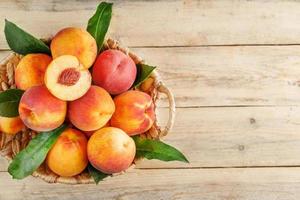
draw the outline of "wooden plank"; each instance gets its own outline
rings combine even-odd
[[[245,47],[206,47],[184,48],[132,48],[135,52],[146,60],[149,64],[158,66],[158,70],[166,85],[171,89],[175,96],[177,107],[204,106],[220,106],[253,105],[300,105],[300,99],[299,80],[300,74],[300,46],[255,46]],[[6,51],[0,51],[1,58],[8,54]],[[163,101],[160,106],[168,106]]]
[[[261,169],[253,168],[247,169],[197,169],[175,170],[136,170],[121,176],[111,178],[104,181],[98,185],[72,185],[48,184],[31,177],[21,181],[14,180],[6,173],[0,173],[0,199],[11,200],[27,199],[34,200],[45,199],[43,200],[54,199],[74,200],[87,199],[91,200],[106,199],[122,200],[125,199],[137,200],[144,199],[166,199],[187,200],[194,199],[217,200],[231,200],[242,199],[247,200],[270,199],[287,200],[300,198],[300,185],[299,181],[300,177],[300,168],[263,168]]]
[[[271,166],[300,166],[300,136],[299,132],[300,126],[300,107],[226,107],[224,108],[178,108],[176,120],[173,130],[163,140],[167,143],[180,149],[187,157],[190,161],[190,164],[175,162],[163,162],[152,160],[143,160],[137,164],[137,168],[188,168],[211,167],[236,167]],[[164,124],[167,118],[167,109],[159,109],[158,120],[160,124]],[[3,171],[7,169],[7,163],[2,157],[0,164],[0,168]]]
[[[120,40],[130,46],[164,46],[217,45],[250,44],[300,44],[300,29],[297,25],[300,17],[300,3],[296,1],[214,1],[147,1],[114,1],[114,13],[109,35]],[[86,27],[87,21],[94,11],[98,2],[97,0],[92,0],[87,3],[83,0],[79,1],[41,1],[37,0],[19,1],[2,0],[0,3],[0,30],[3,30],[4,22],[4,17],[15,22],[26,30],[39,37],[43,37],[52,35],[61,28],[68,26],[77,26]],[[3,34],[0,35],[0,48],[7,48]]]

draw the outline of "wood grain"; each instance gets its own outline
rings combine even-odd
[[[192,163],[188,164],[177,162],[166,162],[142,160],[137,166],[139,168],[188,168],[211,167],[236,167],[271,166],[300,166],[300,136],[299,132],[300,122],[300,107],[225,107],[221,108],[178,108],[174,128],[164,140],[167,143],[180,149]],[[167,109],[159,108],[158,120],[160,124],[164,124],[167,118]],[[0,170],[5,171],[7,168],[7,163],[2,157],[0,160]]]
[[[109,35],[123,42],[129,46],[180,46],[213,45],[256,44],[300,44],[300,27],[297,26],[300,15],[300,4],[296,1],[236,1],[193,1],[189,0],[181,1],[112,1],[114,4],[113,16]],[[70,0],[62,1],[38,1],[40,0],[19,1],[1,0],[0,5],[1,10],[0,15],[1,22],[0,25],[0,30],[3,30],[4,20],[6,18],[15,22],[26,30],[39,37],[45,37],[53,34],[60,29],[67,26],[79,26],[85,28],[89,17],[93,14],[98,2],[97,0],[81,1],[74,1]],[[0,48],[7,48],[3,34],[0,35]]]
[[[254,168],[250,169],[198,169],[174,170],[135,170],[124,175],[105,180],[98,185],[75,185],[75,186],[55,184],[47,184],[39,180],[30,177],[22,181],[12,180],[7,173],[0,173],[0,200],[17,200],[21,199],[28,200],[52,199],[73,200],[90,199],[88,200],[109,199],[120,200],[161,199],[188,200],[195,199],[214,200],[218,199],[227,200],[257,200],[266,199],[289,200],[300,199],[300,185],[299,181],[300,177],[300,168],[264,168],[260,169]]]
[[[235,47],[204,47],[182,48],[132,48],[135,52],[146,60],[149,64],[158,66],[158,70],[166,85],[171,89],[175,96],[177,107],[184,107],[207,106],[232,106],[249,105],[253,106],[272,105],[300,105],[300,46],[257,46],[245,47],[237,46]],[[0,51],[0,59],[9,53],[4,51]],[[166,102],[162,102],[160,106],[167,106]]]

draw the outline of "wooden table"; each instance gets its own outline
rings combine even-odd
[[[26,199],[30,200],[51,199],[70,200],[95,199],[136,200],[144,199],[205,200],[237,200],[241,199],[252,200],[298,200],[300,196],[300,55],[300,2],[294,1],[187,1],[115,1],[112,22],[109,35],[130,47],[150,64],[159,66],[158,70],[165,82],[172,90],[176,98],[177,108],[177,116],[174,128],[164,140],[183,151],[190,161],[190,165],[177,162],[167,163],[156,161],[144,161],[138,165],[136,169],[124,175],[108,179],[97,185],[75,185],[47,184],[40,180],[30,177],[20,181],[12,180],[7,171],[7,161],[0,158],[0,200]],[[67,26],[77,26],[86,27],[87,20],[94,12],[98,1],[42,1],[38,0],[20,1],[0,0],[0,31],[4,26],[4,18],[11,20],[36,36],[46,37]],[[159,120],[163,125],[167,116],[166,102],[162,98],[159,110]],[[0,34],[0,58],[9,53],[4,34]]]

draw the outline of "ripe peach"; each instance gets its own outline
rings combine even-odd
[[[87,93],[82,97],[76,100],[69,103],[68,113],[68,117],[72,124],[79,129],[83,131],[93,131],[99,129],[105,125],[110,119],[115,110],[115,106],[113,101],[110,95],[103,88],[96,86],[91,86]]]
[[[112,127],[117,127],[123,130],[129,135],[136,135],[145,132],[151,128],[155,119],[154,105],[150,96],[144,92],[131,90],[121,94],[115,97],[114,100],[116,108],[115,112],[112,117],[110,122]]]
[[[56,142],[48,153],[46,160],[47,165],[52,171],[61,176],[67,177],[74,176],[81,173],[86,167],[88,163],[87,154],[87,140],[84,134],[79,131],[74,129],[68,128],[61,134]]]
[[[73,27],[69,27],[62,30],[57,33],[52,40],[50,45],[51,51],[53,58],[56,58],[62,55],[71,55],[76,56],[86,69],[87,69],[92,66],[94,62],[97,55],[97,45],[95,40],[86,30],[78,28]]]
[[[27,55],[23,57],[17,66],[16,70],[15,71],[15,81],[17,88],[24,90],[25,90],[33,86],[41,85],[44,84],[44,75],[47,67],[50,62],[51,62],[52,58],[49,56],[45,54],[27,54]]]
[[[67,103],[57,98],[50,93],[45,86],[34,86],[25,91],[25,92],[21,98],[19,106],[19,111],[20,117],[25,125],[31,129],[38,131],[48,131],[56,128],[60,126],[64,121],[66,114],[67,107]]]
[[[70,55],[65,55],[58,57],[51,62],[48,67],[45,74],[45,84],[48,89],[53,95],[62,100],[71,101],[79,98],[87,92],[91,85],[91,76],[89,70],[85,69],[80,63],[78,59],[74,56]]]
[[[123,171],[129,167],[133,161],[135,156],[136,150],[135,144],[132,138],[128,136],[125,132],[120,129],[112,127],[106,127],[99,130],[92,135],[88,142],[87,149],[88,158],[91,164],[97,169],[105,173],[109,174],[116,173]]]
[[[118,50],[106,50],[98,56],[94,65],[92,74],[93,80],[95,84],[106,89],[109,93],[114,95],[119,94],[128,90],[132,85],[135,80],[137,71],[136,66],[133,60],[122,52]]]
[[[6,117],[0,117],[0,130],[5,133],[13,135],[21,131],[24,127],[24,125],[20,117],[14,117],[10,118]]]

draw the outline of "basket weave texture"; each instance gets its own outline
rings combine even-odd
[[[173,125],[175,116],[175,106],[174,97],[167,87],[165,87],[156,71],[154,71],[146,81],[138,89],[145,92],[151,96],[155,105],[156,102],[160,93],[164,93],[167,97],[169,102],[169,120],[164,128],[159,127],[156,120],[150,130],[140,136],[155,139],[159,139],[167,134]],[[19,133],[13,136],[0,132],[0,155],[10,160],[19,152],[26,147],[29,142],[37,133],[32,130],[26,128]],[[93,180],[85,169],[81,174],[71,177],[62,177],[52,172],[44,162],[32,175],[32,176],[40,178],[49,183],[79,184],[95,183]],[[21,58],[21,56],[15,53],[12,53],[2,61],[0,65],[0,84],[1,82],[0,92],[9,89],[16,88],[14,81],[14,71]],[[136,64],[145,62],[140,57],[136,55],[127,48],[121,47],[117,41],[112,39],[107,39],[104,45],[104,49],[118,49],[131,57]],[[127,171],[134,168],[136,160],[135,160],[130,167]],[[113,176],[124,173],[113,174]]]

